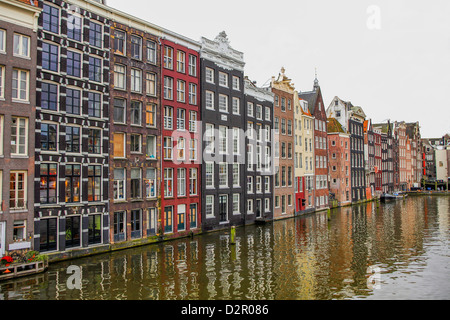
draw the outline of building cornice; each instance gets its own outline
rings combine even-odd
[[[29,28],[36,32],[38,28],[38,18],[42,10],[42,9],[33,5],[25,3],[20,1],[14,0],[2,0],[0,3],[0,8],[4,6],[10,6],[10,9],[4,8],[0,11],[0,20],[14,24],[24,27]],[[17,11],[19,11],[30,13],[27,22],[22,15],[17,14]]]
[[[204,37],[201,37],[201,44],[200,57],[211,61],[215,63],[219,66],[230,70],[235,69],[244,72],[245,63],[244,60],[244,54],[241,52],[236,50],[231,47],[225,32],[221,32],[214,40],[210,40]]]

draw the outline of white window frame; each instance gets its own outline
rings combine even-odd
[[[206,218],[214,218],[214,195],[206,195],[205,204],[205,210]],[[210,213],[207,212],[210,210]]]
[[[240,213],[240,194],[238,193],[234,193],[233,196],[232,200],[233,202],[232,206],[233,208],[233,215],[239,215]]]
[[[118,189],[120,188],[118,187],[123,188],[123,198],[117,197],[114,196],[114,191],[113,194],[113,201],[116,202],[121,201],[125,201],[126,199],[126,183],[127,179],[126,174],[126,168],[114,168],[113,175],[113,191],[116,187]],[[115,171],[117,170],[121,170],[123,173],[123,179],[121,180],[116,179],[115,175]],[[119,195],[119,192],[116,194]]]
[[[29,101],[29,84],[30,72],[27,70],[16,68],[13,69],[12,84],[12,88],[14,88],[14,82],[17,81],[17,96],[12,96],[12,100],[19,101]],[[22,81],[20,80],[22,72],[26,74],[26,78],[25,83],[26,81],[25,88],[23,88],[23,86]],[[26,96],[23,100],[20,96],[20,92],[24,90]],[[17,72],[17,79],[14,78],[14,73]]]
[[[205,93],[205,108],[209,110],[215,110],[214,96],[214,92],[206,90]]]
[[[178,168],[177,171],[177,196],[182,197],[186,196],[186,168]]]
[[[29,119],[24,117],[19,117],[13,116],[11,120],[16,119],[16,139],[14,140],[12,138],[12,123],[11,126],[11,144],[12,146],[14,141],[14,146],[16,147],[16,152],[13,152],[11,148],[11,156],[26,156],[28,153],[28,137],[29,123]],[[25,139],[24,151],[23,153],[19,152],[17,152],[20,147],[19,143],[20,139],[20,134],[19,136],[20,129],[19,124],[20,120],[25,120],[24,127],[25,125],[24,141]]]
[[[205,185],[207,189],[214,189],[214,162],[205,162]],[[211,182],[209,184],[208,181],[208,176],[212,177],[211,178]],[[211,169],[211,172],[209,172],[209,169]]]
[[[18,33],[14,33],[13,38],[13,52],[14,56],[28,58],[30,58],[30,54],[31,38],[28,36]],[[25,39],[27,40],[27,47],[26,52],[24,52],[23,43],[24,38]],[[16,40],[18,37],[19,45],[17,46]],[[18,52],[16,52],[16,47],[18,50]]]

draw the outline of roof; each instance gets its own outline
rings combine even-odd
[[[337,119],[333,118],[328,118],[327,121],[327,129],[328,133],[346,133]]]
[[[38,7],[38,1],[36,0],[15,0],[17,1],[28,4],[32,6]]]
[[[382,133],[386,133],[387,135],[388,131],[390,125],[391,128],[391,132],[392,132],[392,128],[393,124],[391,123],[381,123],[379,124],[373,124],[372,127],[375,127],[380,128],[380,129]]]
[[[304,100],[308,102],[308,106],[310,114],[313,115],[318,96],[318,90],[314,91],[301,93],[299,93],[299,99]]]

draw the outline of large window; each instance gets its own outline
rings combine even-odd
[[[164,67],[168,69],[173,69],[173,48],[169,47],[166,46],[164,49]]]
[[[123,31],[119,30],[115,29],[117,30],[114,30],[114,53],[118,54],[125,55],[126,51],[126,33]]]
[[[177,129],[180,130],[185,130],[186,112],[186,110],[181,108],[178,108],[177,111]]]
[[[164,160],[172,160],[173,142],[171,137],[164,137],[164,143],[163,147],[164,155]]]
[[[65,169],[65,203],[75,203],[80,202],[80,196],[81,174],[81,164],[66,164]]]
[[[57,151],[57,128],[58,128],[57,124],[49,123],[41,123],[41,135],[40,133],[41,140],[40,138],[41,146],[41,151]]]
[[[79,115],[81,110],[81,91],[77,89],[67,88],[66,89],[66,112],[70,114],[74,114]]]
[[[89,92],[88,111],[88,115],[92,117],[100,118],[102,113],[100,112],[102,111],[101,104],[101,94],[99,93],[93,92]]]
[[[131,70],[131,91],[141,93],[142,91],[142,70],[133,68]]]
[[[197,105],[197,85],[192,83],[189,83],[189,104],[193,105]]]
[[[185,66],[186,54],[182,51],[177,51],[177,71],[183,73],[185,73]]]
[[[42,18],[43,22],[43,28],[45,31],[49,31],[55,33],[59,33],[59,24],[60,26],[59,17],[59,9],[55,7],[45,4],[43,6]]]
[[[114,201],[122,201],[126,200],[126,169],[124,168],[115,168],[114,171],[113,192],[113,197]]]
[[[10,171],[10,203],[9,207],[13,210],[18,209],[23,209],[27,207],[27,171]],[[0,178],[2,178],[2,175],[0,175]]]
[[[172,130],[173,128],[173,108],[168,106],[164,107],[164,129],[167,129]]]
[[[66,217],[66,227],[65,234],[66,232],[65,238],[65,242],[66,248],[79,247],[80,245],[81,235],[80,231],[81,221],[80,216],[68,216],[70,217]]]
[[[51,218],[49,219],[41,219],[39,224],[40,244],[39,250],[42,252],[52,251],[57,249],[57,218]]]
[[[198,189],[198,169],[196,168],[190,168],[189,171],[189,191],[190,195],[197,195]]]
[[[43,82],[41,86],[41,108],[43,109],[55,111],[58,109],[58,99],[59,101],[58,92],[58,86],[55,84]]]
[[[180,196],[186,196],[186,169],[184,168],[180,168],[178,169],[177,170],[177,195]]]
[[[154,104],[147,104],[146,109],[146,126],[149,127],[156,127],[157,116],[156,105]]]
[[[206,217],[214,217],[214,196],[212,195],[207,195],[206,198],[205,211]]]
[[[103,36],[102,29],[102,25],[94,22],[90,20],[89,31],[89,44],[95,47],[102,48]]]
[[[214,163],[210,162],[212,163],[207,163],[205,164],[206,168],[205,170],[206,172],[205,179],[205,183],[207,188],[214,188]]]
[[[115,65],[114,66],[114,88],[116,89],[120,89],[125,90],[126,88],[126,66],[117,64]]]
[[[101,129],[95,129],[91,128],[89,129],[88,130],[88,152],[91,154],[101,154]]]
[[[68,12],[67,25],[67,37],[70,39],[77,41],[81,41],[82,35],[82,18],[79,16],[73,15],[69,13]]]
[[[131,38],[131,58],[137,59],[140,60],[142,59],[142,38],[138,37],[139,36],[132,35]]]
[[[133,199],[138,199],[142,198],[142,188],[141,184],[142,178],[141,168],[132,168],[131,171],[131,190],[130,197]]]
[[[101,171],[102,167],[99,165],[89,165],[88,168],[88,201],[101,201]]]
[[[100,214],[96,214],[94,215],[89,215],[88,222],[88,244],[91,245],[101,243],[101,239],[102,227],[101,222],[102,222]]]
[[[28,118],[16,117],[12,116],[11,133],[11,155],[27,155],[28,139]]]
[[[113,114],[114,122],[117,123],[126,123],[126,100],[124,99],[118,98],[114,98],[114,107]]]
[[[179,80],[177,82],[177,101],[181,102],[185,102],[186,83],[185,81]]]
[[[142,123],[142,102],[140,101],[131,101],[130,112],[130,120],[132,125],[141,125]]]
[[[67,51],[67,75],[77,77],[81,77],[81,54],[76,52],[71,51]]]
[[[102,82],[102,61],[100,58],[92,57],[93,56],[89,57],[89,80],[97,82]]]
[[[156,63],[157,61],[157,47],[155,42],[151,41],[147,41],[147,58],[150,63]]]
[[[55,71],[53,72],[58,72],[59,60],[59,47],[56,45],[45,42],[43,42],[42,45],[42,67],[44,70]]]
[[[173,168],[168,168],[164,169],[164,196],[167,197],[173,197]]]
[[[146,73],[146,94],[149,95],[156,96],[157,90],[157,81],[156,74],[150,73]]]
[[[115,158],[125,158],[126,154],[126,134],[124,133],[113,133],[113,154]]]
[[[13,53],[18,56],[25,57],[30,57],[30,37],[20,34],[14,33]]]
[[[157,145],[156,140],[156,136],[150,135],[151,136],[147,136],[146,145],[146,156],[147,158],[152,160],[156,160],[156,151]]]
[[[226,222],[228,219],[228,196],[226,195],[220,195],[219,198],[219,214],[220,222]]]
[[[40,168],[40,204],[50,204],[57,203],[57,164],[53,163],[41,163]]]
[[[157,197],[157,184],[156,169],[154,168],[147,168],[146,173],[146,177],[144,182],[145,184],[145,190],[146,198],[153,198]]]
[[[193,55],[189,55],[189,75],[195,77],[197,76],[197,57]]]
[[[29,93],[29,71],[17,69],[13,69],[12,78],[12,99],[20,100],[21,101],[28,101]]]
[[[173,100],[173,78],[169,77],[164,77],[164,99]]]
[[[226,163],[220,163],[219,166],[219,187],[228,187],[228,164]]]

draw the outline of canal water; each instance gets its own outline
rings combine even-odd
[[[250,226],[236,229],[236,244],[230,244],[230,232],[219,232],[65,262],[50,265],[47,273],[0,283],[0,299],[51,300],[112,300],[116,299],[183,300],[262,300],[351,299],[450,299],[450,197],[433,197],[423,196],[381,205],[378,209],[374,203],[332,210],[330,221],[326,212],[318,213],[259,226]],[[80,273],[68,272],[71,266]]]

